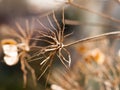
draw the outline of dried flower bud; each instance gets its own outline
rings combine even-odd
[[[5,54],[4,59],[5,63],[10,66],[17,64],[19,60],[18,57],[18,51],[17,47],[16,43],[17,45],[16,41],[15,41],[11,39],[4,39],[6,40],[2,40],[1,44],[2,42],[3,53]]]

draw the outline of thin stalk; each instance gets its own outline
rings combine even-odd
[[[69,3],[68,1],[68,4],[74,7],[85,10],[86,11],[90,12],[105,18],[117,23],[120,23],[120,20],[117,19],[102,13],[98,12],[95,11],[85,7],[85,6],[74,3],[70,1]]]
[[[80,26],[78,25],[85,26],[90,26],[94,27],[94,26],[107,28],[111,28],[120,29],[120,27],[116,25],[115,26],[108,24],[99,23],[95,22],[94,23],[90,22],[82,22],[71,20],[65,19],[65,24],[69,25],[73,25]]]
[[[76,41],[65,45],[62,47],[66,47],[76,44],[86,42],[97,40],[98,40],[108,37],[118,37],[116,36],[120,34],[120,31],[115,31],[117,32],[111,32],[99,35],[97,35],[95,36],[82,39]]]

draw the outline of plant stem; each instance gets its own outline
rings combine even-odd
[[[98,35],[91,37],[86,38],[77,40],[77,41],[64,45],[63,47],[67,47],[75,44],[88,42],[98,40],[109,37],[118,37],[120,35],[120,31],[115,31],[117,32],[112,32],[106,33],[99,35]]]
[[[120,20],[117,19],[105,14],[99,12],[93,11],[95,10],[90,10],[90,9],[85,7],[85,6],[77,4],[72,2],[68,2],[68,4],[72,6],[77,8],[82,9],[95,14],[108,19],[114,22],[119,23],[120,23]]]

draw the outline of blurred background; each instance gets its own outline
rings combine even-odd
[[[106,37],[106,38],[99,41],[90,42],[74,45],[69,47],[68,50],[70,51],[72,59],[71,67],[69,72],[65,68],[58,59],[59,58],[55,58],[55,63],[53,67],[52,68],[51,73],[50,80],[46,79],[46,74],[38,81],[36,82],[38,83],[37,87],[34,87],[32,82],[30,73],[28,73],[28,81],[27,86],[25,89],[21,86],[23,86],[23,80],[22,76],[23,76],[20,63],[16,65],[12,66],[7,66],[3,61],[4,54],[2,49],[2,45],[0,43],[0,90],[45,90],[45,89],[50,90],[119,90],[120,84],[120,82],[116,80],[119,79],[119,71],[116,66],[118,65],[119,67],[119,46],[120,42],[119,39]],[[0,41],[8,36],[5,33],[10,31],[8,30],[15,27],[15,22],[19,22],[23,26],[26,19],[30,20],[33,18],[39,18],[43,24],[44,23],[46,26],[50,23],[46,20],[46,15],[50,14],[50,19],[52,19],[51,16],[53,10],[55,10],[55,12],[58,22],[59,20],[60,25],[62,25],[62,11],[63,5],[65,8],[64,15],[66,24],[65,27],[65,34],[67,34],[73,32],[73,34],[66,39],[65,42],[66,43],[72,42],[81,39],[88,37],[97,35],[113,31],[119,31],[120,29],[120,4],[119,0],[73,0],[73,3],[75,3],[79,6],[83,6],[80,8],[76,7],[71,4],[67,3],[69,4],[64,3],[68,0],[58,0],[56,3],[56,0],[44,0],[42,3],[42,0],[29,0],[22,0],[18,1],[14,0],[0,0]],[[108,60],[107,64],[101,65],[96,65],[90,64],[94,66],[89,66],[86,61],[83,61],[87,59],[86,58],[91,60],[92,59],[87,57],[92,56],[92,51],[96,53],[96,47],[97,49],[97,53],[100,54],[99,58],[104,57],[105,57],[105,60]],[[40,70],[39,61],[36,61],[29,64],[34,68],[35,72],[36,70],[36,74],[37,78],[41,73]],[[37,23],[34,23],[34,28],[37,28],[44,29],[37,24]],[[58,89],[58,87],[52,87],[54,84],[59,86],[63,88],[62,89]],[[69,86],[65,86],[61,84],[63,81],[67,83],[68,85]],[[97,78],[97,80],[93,80],[92,76],[98,77]],[[106,80],[106,81],[102,83],[102,82],[101,78]],[[47,80],[48,84],[49,85],[45,86],[46,80]],[[76,85],[71,85],[74,81]],[[110,82],[110,80],[113,81],[117,81],[115,82]],[[77,62],[82,61],[80,64]],[[103,77],[105,73],[106,77]],[[96,71],[95,72],[91,73],[92,71]],[[113,72],[118,73],[114,75],[115,74]],[[75,73],[77,75],[72,75]],[[108,70],[106,70],[107,68],[108,66]],[[70,80],[70,76],[72,77]],[[100,71],[100,73],[98,72],[97,71]],[[87,69],[90,68],[90,70]]]

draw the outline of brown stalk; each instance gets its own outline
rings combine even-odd
[[[72,0],[68,0],[68,2],[65,2],[68,4],[74,7],[87,11],[95,14],[107,19],[117,23],[120,23],[120,20],[117,19],[105,14],[95,11],[85,7],[85,6],[77,4],[77,3],[72,2]]]
[[[20,27],[20,24],[16,22],[15,24],[16,24],[18,31],[19,32],[15,31],[11,31],[14,32],[15,36],[15,38],[21,39],[20,40],[20,42],[18,42],[18,49],[20,52],[19,51],[19,56],[18,57],[21,63],[21,69],[23,72],[24,87],[26,87],[27,83],[27,71],[28,69],[31,73],[33,81],[34,86],[36,86],[37,85],[36,80],[35,72],[33,68],[29,65],[27,60],[25,59],[31,56],[27,53],[30,52],[30,46],[31,48],[30,44],[30,40],[32,39],[29,39],[33,36],[33,32],[29,25],[29,24],[28,20],[25,21],[26,27],[26,29],[23,29],[21,25]],[[23,44],[23,46],[19,45],[22,44]],[[33,24],[33,21],[32,22]]]

